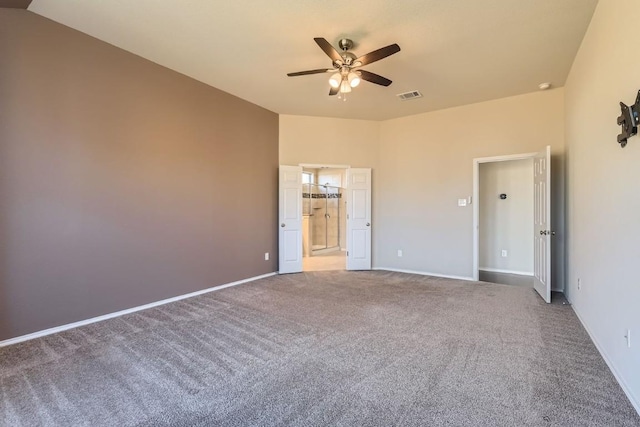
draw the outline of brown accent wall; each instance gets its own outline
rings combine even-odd
[[[277,271],[277,203],[278,115],[23,9],[0,9],[0,340],[267,273]],[[271,261],[264,261],[264,252],[271,252]]]
[[[0,8],[12,8],[27,9],[30,4],[33,0],[0,0]]]

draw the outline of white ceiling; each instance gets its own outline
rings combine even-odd
[[[98,1],[76,0],[34,0],[28,9],[275,112],[287,114],[382,120],[535,91],[540,82],[551,82],[556,88],[563,85],[598,0],[233,0],[120,0]],[[364,82],[350,93],[346,102],[328,96],[330,73],[287,78],[288,72],[331,67],[331,61],[315,43],[313,37],[324,37],[335,46],[340,38],[349,37],[357,44],[353,50],[358,56],[393,43],[400,44],[401,52],[362,68],[394,80],[388,88]],[[418,89],[425,95],[420,99],[400,101],[395,94]]]

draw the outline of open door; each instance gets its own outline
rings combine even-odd
[[[551,274],[551,236],[552,234],[550,220],[550,146],[547,146],[545,150],[539,153],[534,160],[534,271],[534,288],[548,304],[551,302],[551,285],[550,280]]]
[[[351,168],[347,170],[347,240],[347,253],[346,270],[370,270],[372,265],[371,258],[371,168]]]
[[[279,232],[279,274],[302,272],[303,265],[302,256],[302,167],[298,166],[285,166],[281,165],[279,168],[279,222],[278,226]]]

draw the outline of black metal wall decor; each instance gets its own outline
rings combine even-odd
[[[617,136],[617,140],[623,149],[626,146],[628,138],[637,134],[637,130],[640,110],[640,90],[639,90],[634,104],[630,106],[625,105],[624,103],[620,102],[621,114],[617,119],[617,124],[622,127],[622,132]]]

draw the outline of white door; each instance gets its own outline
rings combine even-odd
[[[279,170],[279,221],[278,225],[279,233],[279,274],[301,272],[303,264],[302,261],[302,167],[298,166],[286,166],[280,165]]]
[[[534,160],[534,287],[541,296],[547,303],[551,303],[551,245],[550,202],[550,146],[547,146],[545,150],[539,153]]]
[[[371,270],[371,168],[351,168],[347,170],[347,240],[347,255],[346,270]]]

